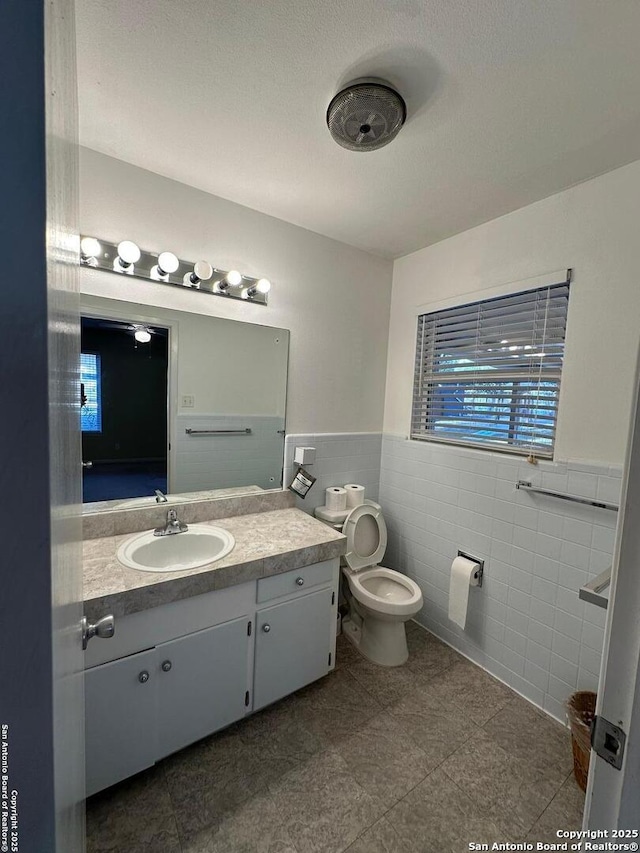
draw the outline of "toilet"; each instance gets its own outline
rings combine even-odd
[[[348,512],[341,526],[347,541],[347,551],[343,559],[342,572],[348,583],[350,595],[350,613],[342,621],[342,632],[358,649],[362,655],[374,663],[386,666],[400,666],[409,658],[404,624],[421,610],[423,602],[422,590],[414,581],[399,572],[379,565],[387,546],[387,531],[381,507],[372,501],[366,499],[364,503]],[[321,506],[315,512],[317,518],[339,529],[334,512],[328,512]]]

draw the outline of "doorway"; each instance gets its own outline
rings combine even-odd
[[[168,439],[167,432],[169,328],[131,323],[102,318],[81,317],[81,407],[83,482],[83,503],[153,495],[157,489],[166,494],[168,487]]]

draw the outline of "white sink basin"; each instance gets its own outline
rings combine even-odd
[[[136,534],[124,542],[118,549],[117,558],[125,566],[142,571],[157,572],[181,571],[198,568],[214,562],[229,554],[235,545],[235,539],[228,531],[214,526],[193,524],[186,532],[164,536],[154,536],[152,531]]]

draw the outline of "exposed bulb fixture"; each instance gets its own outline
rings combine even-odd
[[[134,337],[137,342],[142,343],[150,343],[152,335],[149,329],[144,327],[140,327],[135,329],[134,333]]]
[[[268,305],[268,296],[272,285],[267,279],[244,275],[235,268],[227,272],[221,267],[203,259],[196,262],[178,256],[172,252],[159,252],[142,249],[129,239],[116,243],[108,240],[80,234],[78,242],[80,250],[78,258],[80,265],[110,272],[123,273],[142,280],[160,282],[168,285],[179,286],[224,298],[248,301],[264,306]],[[138,324],[128,326],[132,336],[138,329],[153,335],[153,331]],[[135,337],[141,343],[149,342],[144,334],[143,338]]]
[[[179,260],[176,255],[170,252],[161,252],[158,257],[158,263],[151,268],[150,277],[155,280],[160,280],[164,281],[168,280],[169,275],[177,271],[179,267]]]
[[[186,273],[183,279],[183,284],[196,287],[203,281],[207,281],[213,276],[213,267],[206,261],[202,260],[195,263],[191,273]]]
[[[243,291],[242,296],[245,299],[254,297],[257,293],[266,294],[271,290],[271,284],[269,280],[265,278],[261,278],[253,285]]]
[[[231,286],[236,287],[240,285],[242,281],[242,275],[236,270],[230,270],[224,278],[217,282],[216,286],[218,290],[224,292]]]
[[[97,266],[97,257],[101,252],[101,244],[96,238],[90,237],[84,237],[81,241],[80,247],[81,255],[81,261],[85,264],[92,266]]]
[[[133,274],[135,264],[140,260],[141,254],[139,247],[131,241],[124,241],[119,243],[117,247],[117,256],[113,264],[114,271],[123,272],[129,274]]]

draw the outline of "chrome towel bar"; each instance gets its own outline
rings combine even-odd
[[[572,502],[617,512],[620,508],[614,504],[562,493],[547,490],[532,486],[531,482],[520,480],[516,483],[516,489],[523,489],[544,495]]]
[[[252,428],[236,429],[208,429],[198,430],[186,428],[184,432],[188,435],[247,435],[252,434]]]

